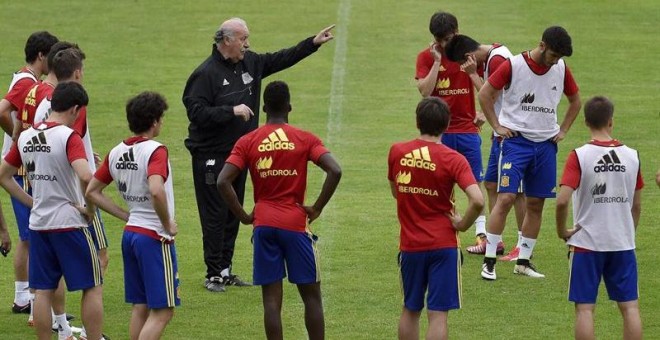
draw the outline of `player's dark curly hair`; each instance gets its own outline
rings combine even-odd
[[[290,102],[290,93],[288,85],[282,81],[273,81],[267,85],[264,91],[264,110],[268,115],[281,116],[288,113],[291,109]]]
[[[435,97],[427,97],[422,99],[417,106],[416,115],[417,126],[421,133],[424,134],[434,136],[439,136],[447,129],[450,120],[449,107],[442,99]]]
[[[34,33],[30,35],[26,42],[24,50],[25,54],[25,59],[27,63],[31,63],[35,61],[38,57],[39,53],[45,56],[48,54],[52,46],[59,41],[58,38],[46,31],[40,31]]]
[[[444,48],[445,54],[449,60],[456,62],[462,63],[466,61],[466,54],[474,52],[479,48],[480,44],[476,41],[468,36],[464,35],[457,35],[452,38]]]
[[[78,83],[69,81],[71,82],[63,82],[58,84],[54,90],[52,95],[51,106],[52,111],[59,112],[64,112],[75,106],[83,107],[88,105],[89,99],[87,93],[82,85]]]
[[[542,40],[546,45],[550,49],[555,52],[564,56],[570,57],[573,52],[572,44],[572,40],[570,36],[566,30],[562,27],[558,26],[552,26],[547,28],[544,32],[542,36]]]
[[[607,98],[603,96],[595,96],[587,101],[584,107],[584,111],[585,121],[588,126],[595,129],[598,129],[606,127],[613,116],[614,110],[614,106],[612,102]]]
[[[441,11],[438,11],[431,16],[429,27],[430,33],[438,40],[445,38],[445,37],[458,31],[458,21],[456,17],[450,13]]]
[[[138,134],[148,131],[154,123],[160,120],[164,113],[168,108],[167,102],[163,96],[155,92],[145,91],[130,99],[128,101],[126,105],[126,116],[129,124],[129,128],[133,133]]]

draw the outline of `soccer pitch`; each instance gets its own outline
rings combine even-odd
[[[144,90],[161,92],[170,105],[159,140],[168,146],[174,177],[178,229],[177,244],[182,303],[163,336],[167,339],[264,339],[260,288],[229,287],[226,293],[208,293],[203,286],[205,271],[202,254],[201,231],[195,202],[189,153],[184,146],[188,121],[180,98],[189,73],[210,54],[213,33],[223,20],[236,15],[248,21],[252,50],[266,52],[288,47],[336,22],[335,39],[294,67],[267,78],[262,85],[277,79],[287,81],[292,93],[291,123],[319,135],[342,165],[343,175],[338,192],[312,228],[320,238],[322,279],[327,339],[395,339],[402,299],[396,262],[399,226],[386,175],[388,150],[391,143],[416,137],[414,110],[420,97],[413,80],[417,53],[432,41],[427,25],[432,12],[446,10],[458,16],[460,31],[483,43],[503,42],[515,54],[536,46],[545,27],[562,24],[573,37],[574,55],[566,60],[578,84],[583,103],[592,95],[607,95],[615,104],[614,136],[640,152],[644,181],[642,214],[637,237],[641,310],[645,336],[650,340],[660,335],[660,275],[655,248],[656,221],[660,220],[660,190],[654,183],[655,172],[660,168],[660,111],[656,103],[660,87],[659,35],[660,3],[654,0],[612,1],[461,1],[363,0],[255,1],[245,2],[148,0],[88,1],[61,1],[5,1],[0,12],[0,84],[9,84],[11,74],[24,65],[23,47],[30,32],[48,30],[62,40],[77,42],[86,54],[84,84],[90,94],[89,123],[95,150],[104,157],[110,148],[129,135],[123,108],[128,98]],[[512,275],[513,264],[499,262],[497,282],[485,282],[479,275],[482,257],[465,254],[463,277],[463,309],[449,313],[449,337],[460,339],[567,339],[573,336],[574,306],[567,301],[568,272],[567,247],[555,236],[554,200],[547,200],[542,228],[533,261],[547,277],[541,281]],[[123,279],[120,243],[123,225],[113,217],[103,215],[110,244],[110,263],[104,286],[105,333],[113,339],[127,339],[131,305],[124,303]],[[14,282],[11,255],[0,259],[0,339],[34,338],[34,331],[26,326],[27,315],[11,314]],[[306,339],[302,303],[294,286],[286,283],[283,311],[284,338]],[[596,335],[602,339],[621,339],[622,326],[616,306],[601,288],[596,315]],[[252,274],[251,226],[241,226],[236,246],[234,272],[250,281]],[[589,139],[581,112],[565,140],[560,144],[558,156],[560,171],[568,152]],[[8,195],[3,190],[0,199],[14,244],[18,237]],[[320,189],[322,172],[311,166],[307,197],[314,200]],[[67,294],[67,311],[79,317],[73,325],[80,326],[80,293]],[[503,236],[508,249],[516,240],[512,215]],[[482,132],[484,165],[488,155],[490,127],[486,125]],[[474,242],[473,228],[461,236],[463,247]],[[459,210],[464,211],[465,196],[457,191]],[[561,121],[566,107],[565,97],[559,109]],[[246,203],[252,206],[251,189],[247,188]],[[422,332],[427,319],[422,317]]]

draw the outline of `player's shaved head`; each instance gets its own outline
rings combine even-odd
[[[439,136],[447,129],[450,120],[449,107],[442,99],[435,97],[426,97],[419,102],[416,111],[417,128],[419,129],[421,134],[433,136]]]
[[[264,110],[269,116],[282,117],[289,113],[291,109],[290,100],[290,93],[288,85],[282,81],[273,81],[266,86],[263,97],[264,99]]]

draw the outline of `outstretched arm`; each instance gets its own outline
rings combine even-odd
[[[315,219],[319,217],[323,209],[333,195],[338,185],[341,178],[341,167],[330,153],[324,153],[319,159],[319,165],[326,173],[326,177],[322,187],[322,189],[317,199],[313,205],[309,206],[303,206],[303,208],[307,213],[309,223],[312,223]]]
[[[240,203],[236,193],[232,185],[233,181],[237,178],[241,171],[238,167],[230,163],[225,163],[217,179],[217,187],[221,196],[228,206],[234,215],[238,217],[243,224],[252,224],[254,218],[253,213],[248,214]]]

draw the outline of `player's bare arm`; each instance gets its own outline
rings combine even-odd
[[[4,132],[11,136],[13,132],[13,121],[11,115],[11,111],[13,107],[9,101],[5,99],[0,99],[0,126]]]
[[[165,181],[163,177],[159,175],[152,175],[148,177],[148,184],[150,193],[152,197],[152,203],[155,211],[160,221],[164,228],[171,236],[175,236],[178,232],[176,223],[172,220],[168,210],[167,194],[166,193],[164,183]]]
[[[13,177],[17,172],[18,168],[14,167],[5,161],[3,160],[0,166],[0,185],[13,197],[19,200],[20,202],[28,207],[32,207],[33,203],[32,197],[27,194],[18,184]]]
[[[566,185],[562,185],[559,193],[556,200],[556,229],[558,237],[566,241],[582,228],[580,225],[576,225],[572,228],[567,228],[566,223],[569,211],[569,207],[574,189]]]
[[[480,106],[486,119],[493,129],[497,133],[505,138],[509,138],[517,135],[517,132],[509,129],[500,125],[496,114],[494,110],[494,105],[499,94],[501,90],[495,89],[490,83],[486,82],[479,92],[478,95]]]
[[[553,138],[553,142],[557,143],[564,139],[566,134],[570,129],[578,114],[581,108],[581,102],[579,92],[567,97],[569,102],[569,104],[563,121],[560,126],[560,130],[558,134]]]
[[[0,246],[2,249],[2,255],[5,256],[10,252],[12,244],[11,241],[6,222],[4,218],[1,207],[0,208]]]
[[[438,72],[441,64],[441,54],[438,50],[437,45],[434,41],[430,45],[430,50],[432,55],[434,59],[434,62],[429,72],[426,77],[417,80],[417,86],[420,93],[423,97],[427,97],[431,95],[434,89],[436,83],[437,77]]]
[[[465,192],[468,199],[468,206],[462,218],[460,214],[454,211],[448,214],[449,218],[450,218],[455,229],[459,231],[467,231],[479,215],[484,205],[484,199],[478,184],[472,184],[465,189]]]
[[[234,165],[229,163],[225,163],[217,179],[217,187],[222,198],[227,203],[228,207],[232,212],[244,224],[252,224],[254,217],[253,213],[248,214],[238,200],[237,195],[232,185],[233,181],[237,178],[241,171]]]
[[[318,166],[326,173],[326,177],[322,187],[322,189],[315,203],[311,206],[303,206],[303,209],[307,212],[308,218],[308,222],[311,224],[314,220],[320,216],[321,212],[333,195],[338,185],[341,178],[341,167],[330,153],[326,153],[320,157]]]
[[[88,161],[85,159],[77,159],[71,163],[72,168],[78,177],[80,181],[82,193],[84,195],[89,184],[93,176],[90,170]],[[87,218],[88,222],[91,222],[96,212],[95,205],[91,202],[86,200],[83,214]],[[78,202],[72,202],[75,204]]]
[[[397,192],[397,188],[395,183],[393,181],[389,181],[390,185],[391,193],[393,198],[396,199]]]
[[[90,201],[101,209],[115,217],[124,221],[128,221],[129,213],[125,210],[116,204],[109,198],[104,194],[103,195],[103,191],[108,185],[104,183],[93,177],[87,188],[85,195],[86,199]]]
[[[637,229],[641,213],[641,190],[636,190],[633,199],[633,203],[631,211],[632,213],[635,229]]]

